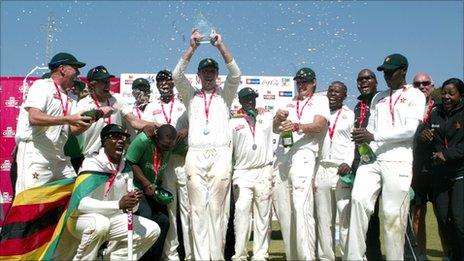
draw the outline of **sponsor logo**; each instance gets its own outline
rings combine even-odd
[[[282,85],[286,87],[286,86],[290,86],[292,82],[293,81],[289,78],[283,78],[281,79]]]
[[[162,110],[157,109],[159,110],[154,110],[152,114],[155,115],[162,113]]]
[[[12,197],[13,199],[12,195],[9,194],[9,192],[4,192],[2,193],[3,203],[11,203],[12,201]]]
[[[16,97],[11,96],[8,98],[9,99],[5,101],[5,106],[8,107],[16,107],[18,105],[18,101],[14,98]]]
[[[282,97],[292,97],[293,95],[292,91],[279,91],[279,96]]]
[[[247,78],[246,80],[246,84],[260,84],[260,79],[256,78]]]
[[[132,84],[133,80],[131,78],[133,77],[130,76],[128,80],[126,79],[124,83],[127,85],[130,84]]]
[[[3,130],[2,134],[4,137],[8,137],[10,138],[15,136],[15,132],[13,128],[11,127],[7,127],[6,130]]]
[[[12,164],[11,164],[10,160],[6,160],[4,161],[3,161],[0,167],[1,171],[10,171],[11,167]]]
[[[275,95],[267,94],[268,95],[263,95],[263,99],[268,100],[275,100]]]
[[[277,79],[262,79],[261,85],[266,86],[278,86],[280,83],[281,82]]]
[[[274,109],[274,106],[266,105],[265,108],[267,111],[270,111]]]
[[[286,107],[289,108],[295,108],[295,105],[293,104],[287,104]]]

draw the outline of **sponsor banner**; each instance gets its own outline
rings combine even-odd
[[[279,97],[293,97],[293,92],[291,91],[279,91]]]

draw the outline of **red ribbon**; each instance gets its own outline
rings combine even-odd
[[[161,154],[160,156],[158,152],[155,148],[153,159],[153,167],[156,177],[158,177],[158,175],[161,165],[161,158],[162,160]]]
[[[303,106],[302,107],[300,112],[299,107],[299,100],[297,97],[296,106],[296,111],[298,119],[299,120],[301,120],[301,115],[302,117],[304,107],[306,106],[311,99],[312,97],[312,95],[310,95],[307,99]]]
[[[211,94],[209,101],[208,103],[207,101],[206,94],[203,89],[202,91],[201,89],[201,92],[203,95],[205,109],[204,109],[205,111],[206,121],[208,124],[209,113],[209,109],[214,95],[216,91],[216,89],[215,88]]]
[[[430,113],[433,107],[434,102],[432,101],[434,100],[430,99],[428,104],[427,109],[423,117],[423,121],[425,124],[428,120],[430,116]]]
[[[111,169],[113,166],[113,165],[110,161],[108,157],[109,156],[107,156],[109,163],[111,167],[110,170],[111,170],[111,175],[105,185],[104,199],[105,197],[105,200],[108,196],[109,191],[112,187],[114,183],[115,179],[120,167],[120,164],[121,162],[118,163],[116,169]]]
[[[340,114],[342,110],[343,109],[339,109],[337,114],[333,125],[331,126],[329,126],[329,135],[331,142],[335,131],[336,125],[339,118]]]
[[[357,127],[362,128],[364,121],[366,117],[367,108],[367,104],[363,101],[361,101],[360,108],[360,109],[359,126]]]
[[[170,106],[169,119],[166,113],[164,108],[163,101],[160,100],[162,110],[166,123],[169,124],[171,123],[172,116],[172,112],[174,103],[174,97],[173,95],[170,101],[171,105]],[[208,109],[209,111],[209,106]],[[211,101],[210,102],[211,104]]]
[[[68,112],[68,97],[66,97],[66,105],[64,105],[64,104],[61,91],[56,82],[54,81],[53,80],[54,85],[59,96],[63,112],[64,116],[66,116]]]
[[[97,109],[100,109],[101,105],[100,107],[100,104],[96,98],[97,97],[94,97],[93,95],[91,96],[94,102],[94,103],[97,107]],[[107,118],[108,120],[106,121],[106,117],[105,119],[105,122],[107,122],[108,123],[106,124],[111,124],[111,115]],[[107,106],[110,106],[110,103],[108,97],[107,100]]]
[[[398,96],[393,104],[392,103],[392,97],[393,89],[390,89],[390,97],[389,102],[390,112],[392,119],[392,125],[394,126],[395,121],[394,112],[394,107],[398,101],[405,90],[405,88],[403,87],[401,92],[399,96]]]

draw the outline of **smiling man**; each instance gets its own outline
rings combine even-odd
[[[383,227],[385,232],[384,239],[387,260],[402,260],[404,247],[407,216],[409,208],[409,198],[408,193],[412,177],[412,153],[413,137],[419,123],[422,119],[425,99],[422,93],[411,85],[406,85],[406,76],[408,65],[407,58],[400,54],[393,54],[386,57],[382,65],[377,68],[378,71],[383,71],[385,80],[389,89],[375,95],[372,101],[369,120],[367,128],[358,128],[353,131],[353,138],[356,143],[369,143],[378,159],[371,164],[363,164],[358,168],[352,192],[352,202],[350,220],[350,228],[345,258],[349,260],[363,260],[366,249],[365,241],[368,223],[378,196],[382,192],[382,206],[381,211],[384,217]]]
[[[214,33],[210,35],[212,44],[222,56],[229,72],[222,89],[217,83],[219,71],[218,63],[212,57],[201,60],[198,66],[197,74],[200,79],[202,87],[199,91],[192,87],[185,75],[186,68],[195,51],[199,46],[201,35],[197,30],[193,30],[190,40],[190,44],[173,71],[173,78],[175,85],[181,96],[187,110],[189,123],[189,147],[186,158],[187,185],[191,207],[191,217],[193,244],[193,255],[195,260],[224,260],[224,241],[228,207],[228,196],[230,192],[232,148],[232,134],[229,123],[230,108],[240,82],[240,71],[232,55],[226,47],[220,34]]]
[[[320,145],[324,137],[330,115],[328,100],[326,96],[314,95],[316,87],[316,76],[313,70],[309,68],[302,68],[296,72],[294,79],[297,90],[297,94],[294,100],[286,105],[285,108],[277,110],[273,123],[273,130],[275,134],[285,131],[292,131],[294,143],[290,148],[285,148],[280,141],[276,153],[277,158],[275,168],[276,172],[276,188],[274,196],[274,203],[281,225],[288,260],[315,260],[316,249],[315,242],[316,238],[313,196],[313,182],[316,159]]]

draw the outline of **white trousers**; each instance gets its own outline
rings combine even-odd
[[[315,179],[315,204],[317,217],[318,247],[318,260],[335,260],[335,244],[334,239],[337,229],[339,233],[341,255],[345,254],[346,240],[348,235],[349,223],[351,188],[340,181],[337,174],[338,168],[338,164],[321,162],[318,166]],[[336,221],[338,218],[338,225]]]
[[[234,170],[233,177],[233,189],[235,204],[234,229],[235,233],[235,255],[231,258],[234,260],[247,260],[247,248],[246,248],[250,233],[250,222],[253,221],[253,255],[252,260],[266,260],[268,257],[268,252],[270,240],[271,224],[272,182],[272,165],[264,166],[266,167],[244,170]],[[253,220],[249,219],[252,215]]]
[[[286,257],[287,260],[293,260],[297,259],[292,255],[296,252],[291,248],[290,239],[291,209],[290,204],[290,195],[291,187],[288,178],[288,162],[284,162],[277,160],[274,165],[273,170],[273,176],[274,186],[272,198],[273,200],[273,205],[276,216],[279,221],[283,240]]]
[[[412,166],[411,162],[405,162],[379,161],[366,165],[362,165],[358,168],[352,192],[352,202],[350,220],[350,228],[349,232],[345,259],[350,260],[365,260],[366,247],[365,243],[369,220],[374,209],[375,203],[380,192],[382,193],[382,207],[379,211],[383,214],[384,220],[382,226],[384,233],[384,241],[387,260],[403,260],[404,245],[407,220],[407,216],[409,209],[409,202],[408,191],[411,183],[412,175]]]
[[[48,182],[66,178],[75,177],[76,175],[69,158],[65,160],[61,161],[57,159],[52,161],[44,157],[43,153],[36,148],[33,142],[21,142],[18,143],[18,147],[16,159],[17,163],[17,181],[15,187],[15,191],[16,195],[29,188],[40,186]]]
[[[93,213],[89,214],[83,214],[76,217],[71,216],[71,220],[67,224],[68,229],[74,237],[81,240],[73,260],[96,260],[99,248],[105,241],[109,241],[108,247],[104,254],[104,259],[117,260],[127,260],[128,256],[127,239],[127,229],[128,223],[127,218],[127,214],[119,214],[109,217],[99,214]],[[153,245],[160,234],[160,228],[156,223],[148,219],[139,216],[133,215],[133,259],[137,260]]]
[[[177,218],[178,204],[181,222],[181,229],[183,237],[185,256],[185,260],[191,260],[192,258],[191,246],[192,242],[190,230],[190,221],[189,217],[190,213],[190,208],[187,189],[187,178],[185,170],[185,161],[184,157],[177,155],[172,155],[168,168],[163,177],[163,187],[173,193],[174,201],[167,205],[170,225],[164,245],[162,260],[180,260],[178,252],[179,243],[178,236]]]
[[[187,185],[191,212],[190,218],[193,243],[193,255],[195,260],[224,260],[224,239],[225,231],[227,227],[225,206],[230,192],[230,186],[232,151],[228,146],[221,148],[189,148],[186,158]]]

